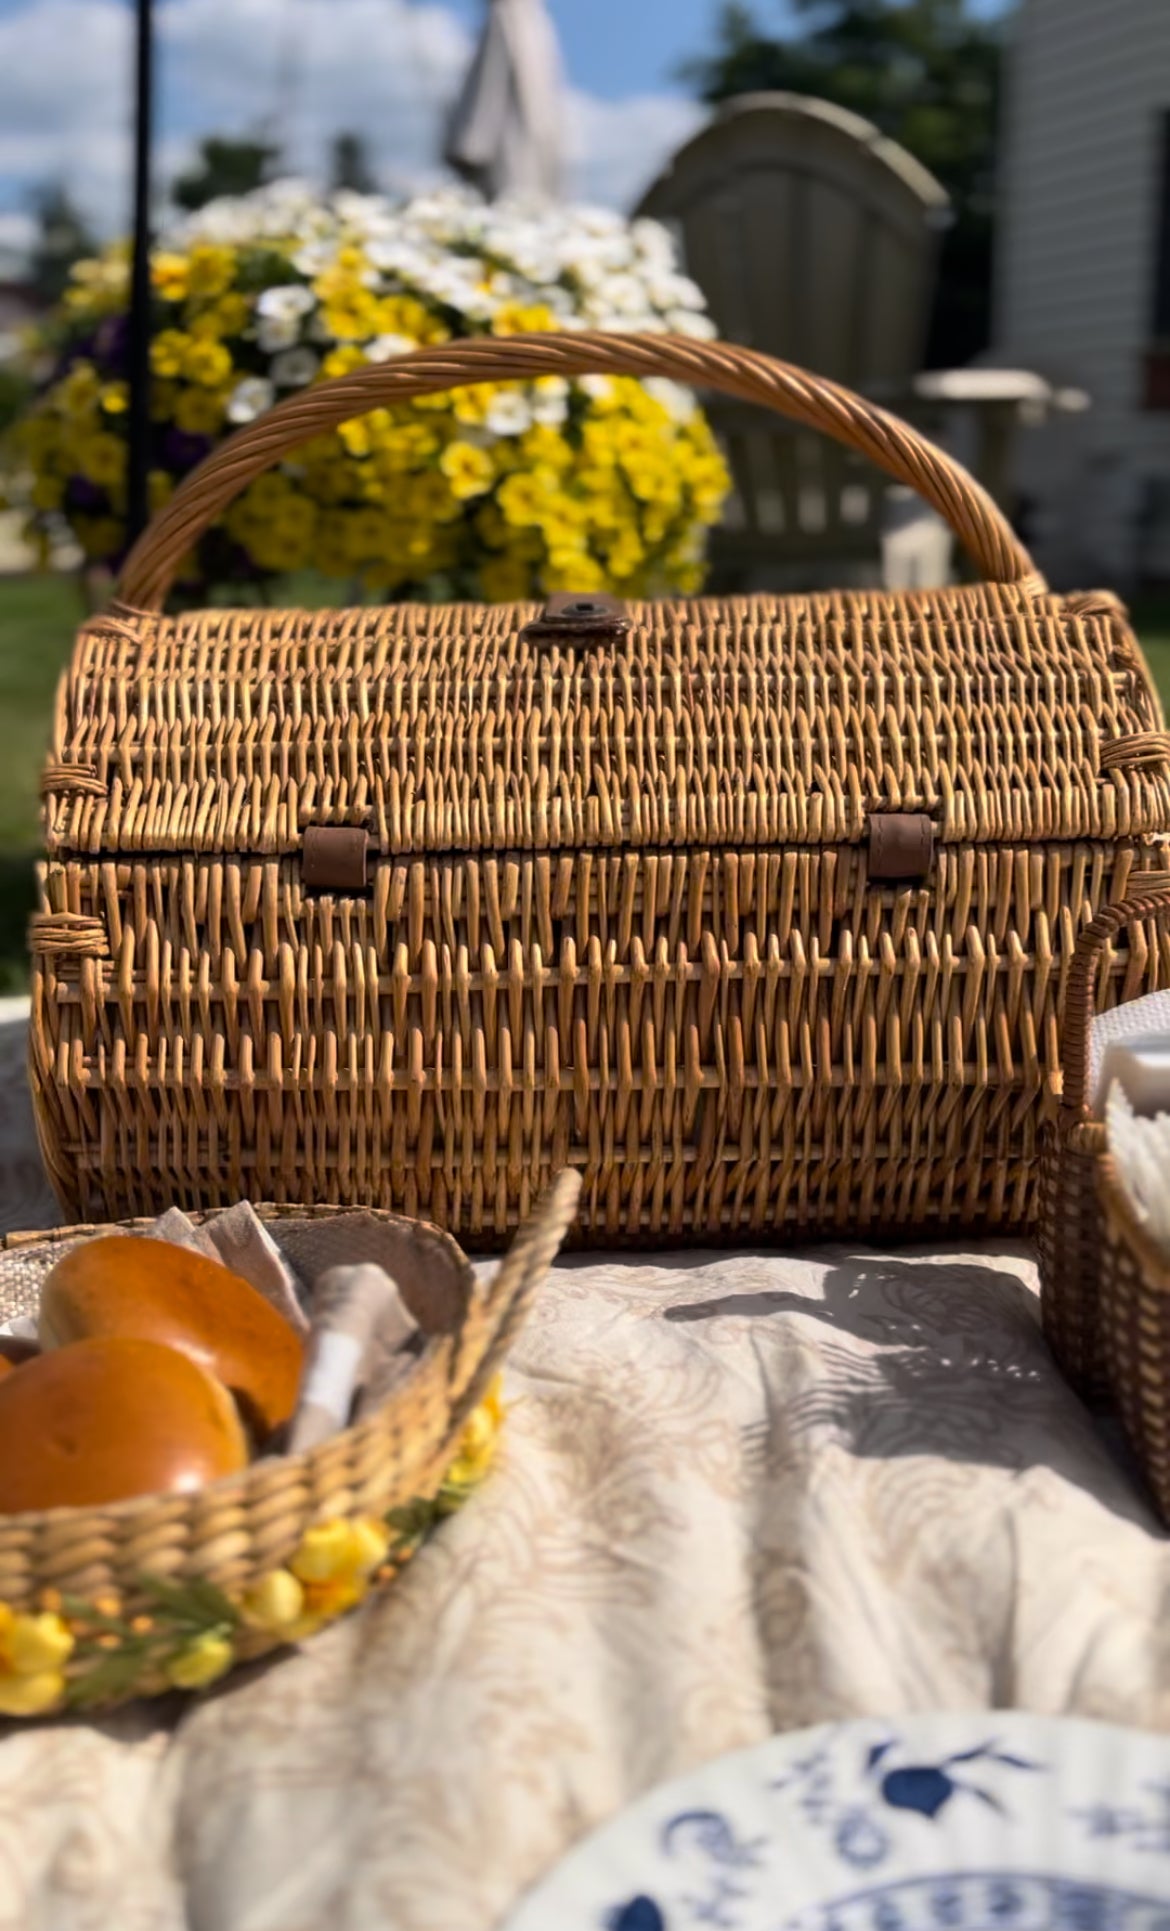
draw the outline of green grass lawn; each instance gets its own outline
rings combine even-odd
[[[1151,666],[1168,718],[1170,718],[1170,598],[1136,600],[1131,610],[1131,620]]]
[[[21,989],[25,981],[25,927],[33,901],[32,869],[38,844],[38,784],[49,729],[56,680],[68,657],[84,605],[73,582],[59,578],[0,578],[0,993]],[[1170,714],[1170,598],[1136,604],[1132,616]],[[306,586],[298,585],[298,600],[319,601],[304,594]]]

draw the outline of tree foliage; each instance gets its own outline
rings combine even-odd
[[[29,259],[28,280],[38,307],[49,308],[59,301],[68,283],[71,271],[76,262],[93,252],[94,241],[85,221],[62,184],[50,184],[41,191],[35,203],[37,231]]]
[[[684,76],[700,97],[713,104],[746,92],[777,89],[823,98],[863,116],[900,143],[938,177],[952,197],[955,220],[944,241],[929,358],[935,362],[964,362],[989,343],[996,144],[1003,38],[996,22],[976,16],[967,0],[792,0],[801,22],[794,33],[770,32],[753,5],[729,0],[720,13],[714,51],[686,66]]]
[[[370,161],[366,142],[363,136],[353,132],[342,132],[335,137],[332,147],[331,186],[334,190],[347,190],[362,194],[378,193],[378,181]]]
[[[244,195],[263,185],[279,155],[279,148],[260,140],[213,137],[200,142],[199,157],[194,166],[175,180],[171,196],[179,208],[192,212],[221,197]]]

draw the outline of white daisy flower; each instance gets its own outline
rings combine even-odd
[[[610,277],[605,286],[605,295],[609,307],[614,313],[632,316],[644,314],[648,306],[644,288],[636,276],[627,273]]]
[[[563,425],[569,414],[569,382],[562,377],[549,377],[541,380],[535,389],[531,403],[532,420],[540,425],[558,428]]]
[[[654,304],[665,311],[678,308],[700,311],[706,307],[705,298],[695,282],[682,274],[671,274],[664,276],[656,276],[650,281],[648,291]]]
[[[251,421],[271,407],[275,397],[274,385],[270,380],[260,377],[247,377],[238,383],[229,398],[226,412],[230,421],[237,424],[243,424]]]
[[[673,312],[665,319],[671,331],[701,340],[715,340],[718,335],[718,330],[709,316],[685,308]]]
[[[560,263],[556,249],[548,238],[533,234],[519,234],[505,247],[498,252],[506,256],[515,270],[535,287],[544,288],[556,281],[560,272]]]
[[[681,385],[667,378],[651,377],[643,379],[643,388],[663,406],[674,421],[681,423],[689,421],[696,413],[697,405],[693,394]]]
[[[376,269],[406,281],[413,281],[426,272],[427,258],[425,251],[414,242],[404,238],[402,234],[390,234],[372,238],[366,245],[367,257]]]
[[[384,334],[373,339],[365,348],[366,359],[373,363],[381,363],[412,352],[420,345],[410,337],[398,334]]]
[[[297,342],[300,332],[300,323],[296,317],[261,316],[256,327],[256,338],[264,353],[271,354],[290,348]]]
[[[264,318],[296,321],[315,306],[316,298],[309,288],[298,282],[266,288],[258,297],[256,306],[258,315]]]
[[[488,322],[496,315],[503,304],[481,283],[473,288],[460,304],[462,313],[466,319],[475,322]]]
[[[381,196],[341,188],[332,195],[332,209],[343,224],[359,233],[383,225],[386,215],[386,204]]]
[[[475,297],[477,274],[474,269],[465,269],[457,262],[448,261],[421,269],[413,278],[414,285],[437,301],[454,308],[460,308],[466,301]]]
[[[170,234],[179,247],[187,246],[199,239],[218,245],[236,245],[248,239],[245,223],[234,203],[226,202],[208,204],[201,212],[202,218],[198,226],[191,222],[179,223]]]
[[[519,436],[532,427],[534,416],[532,404],[522,393],[504,391],[493,398],[485,413],[484,426],[494,436],[503,438]]]
[[[335,239],[315,238],[302,245],[291,255],[292,264],[300,273],[310,277],[319,275],[334,264],[337,253],[337,243]]]
[[[299,387],[307,385],[314,379],[320,366],[320,358],[310,349],[304,346],[297,346],[286,350],[274,358],[271,364],[271,375],[273,383],[279,387]]]
[[[630,239],[642,263],[650,270],[665,274],[673,271],[676,264],[676,248],[671,234],[662,223],[644,217],[633,221],[630,230]]]

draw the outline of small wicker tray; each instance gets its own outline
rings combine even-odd
[[[1170,1527],[1170,1265],[1137,1220],[1118,1182],[1112,1160],[1107,1155],[1100,1160],[1097,1190],[1103,1221],[1099,1288],[1108,1378],[1125,1431],[1163,1522]]]
[[[485,1288],[453,1239],[432,1227],[385,1212],[261,1207],[293,1265],[310,1266],[325,1223],[348,1222],[346,1252],[356,1259],[376,1260],[391,1272],[429,1338],[405,1381],[376,1413],[301,1456],[260,1460],[242,1473],[189,1495],[147,1496],[104,1508],[62,1509],[0,1518],[0,1716],[36,1715],[71,1707],[97,1708],[174,1688],[200,1688],[235,1665],[299,1639],[354,1604],[373,1582],[391,1580],[439,1517],[453,1509],[486,1466],[499,1413],[492,1386],[505,1352],[576,1213],[580,1179],[566,1170],[554,1182]],[[66,1246],[110,1229],[78,1228],[8,1236],[0,1245],[0,1320],[35,1312],[43,1280]]]

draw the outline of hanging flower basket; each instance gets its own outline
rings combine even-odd
[[[718,521],[729,479],[705,419],[690,393],[669,382],[550,378],[530,383],[484,384],[355,420],[303,446],[247,490],[188,560],[181,589],[192,599],[311,568],[375,598],[521,600],[561,589],[611,591],[636,596],[699,588],[706,528]],[[677,271],[672,242],[662,226],[592,210],[529,211],[485,204],[466,191],[439,191],[403,205],[345,192],[326,202],[289,183],[210,205],[170,234],[154,255],[152,509],[224,437],[286,395],[317,381],[449,339],[576,327],[712,335],[698,288]],[[126,543],[128,250],[121,243],[81,265],[45,337],[50,373],[17,435],[31,536],[45,549],[66,525],[90,563],[117,569]]]

